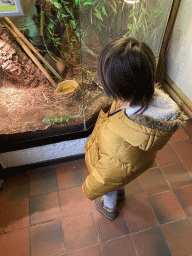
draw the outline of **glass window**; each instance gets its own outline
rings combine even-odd
[[[0,22],[0,116],[1,122],[0,135],[22,134],[28,132],[45,132],[45,137],[52,130],[58,133],[67,133],[85,130],[94,124],[101,108],[105,110],[109,109],[111,102],[105,95],[99,84],[96,72],[96,64],[97,56],[102,48],[113,39],[121,37],[132,36],[144,41],[149,44],[158,59],[173,0],[72,0],[20,0],[24,15],[16,17],[7,17]]]

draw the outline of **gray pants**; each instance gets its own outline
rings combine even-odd
[[[104,200],[104,206],[105,206],[110,209],[112,209],[116,206],[117,196],[117,190],[113,191],[112,191],[108,193],[103,196]],[[124,190],[124,187],[120,188],[122,189],[118,189],[120,190]]]

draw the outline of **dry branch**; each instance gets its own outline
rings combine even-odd
[[[36,87],[41,85],[44,84],[44,86],[50,87],[50,84],[46,77],[42,75],[41,71],[37,67],[31,60],[28,56],[22,49],[19,44],[18,44],[10,33],[0,21],[0,67],[9,79],[16,82],[17,86],[32,87]]]
[[[19,44],[20,44],[23,49],[28,55],[37,66],[42,72],[45,76],[50,82],[53,86],[55,89],[57,86],[57,84],[55,82],[47,72],[45,69],[36,58],[24,43],[12,29],[3,21],[2,22],[4,25],[14,37]]]
[[[49,69],[61,82],[63,79],[56,71],[43,57],[36,49],[27,39],[17,28],[10,20],[9,18],[5,17],[4,16],[4,20],[10,27],[23,41],[39,58]]]

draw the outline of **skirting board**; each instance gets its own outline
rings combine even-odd
[[[4,180],[13,175],[20,173],[24,173],[28,171],[29,170],[40,168],[48,168],[52,166],[64,164],[71,162],[83,160],[85,159],[85,154],[77,154],[79,155],[70,156],[53,160],[50,160],[36,163],[28,164],[20,166],[11,167],[4,169],[1,166],[0,171],[0,179],[2,179]]]
[[[74,140],[60,142],[58,143],[41,146],[27,149],[24,149],[16,151],[12,151],[0,154],[0,162],[3,169],[20,166],[32,164],[36,163],[49,161],[77,155],[84,154],[84,146],[88,138],[84,138],[80,139]]]
[[[165,89],[175,101],[183,110],[191,119],[192,117],[192,103],[191,101],[181,90],[173,81],[166,73],[165,78],[165,83],[164,85]]]

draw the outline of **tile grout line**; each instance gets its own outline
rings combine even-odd
[[[185,166],[183,161],[179,156],[175,150],[172,146],[170,142],[170,145],[173,150],[178,158],[185,169],[191,178],[192,180],[192,176]],[[192,141],[192,139],[186,139],[191,141]],[[175,189],[174,189],[173,190],[177,190]],[[190,186],[189,184],[188,186]],[[184,187],[186,187],[185,185]],[[179,187],[178,189],[180,189]],[[173,191],[173,192],[174,192],[175,191]]]
[[[171,165],[176,165],[179,163],[173,163],[173,164],[162,166],[159,168],[163,176],[166,180],[172,191],[174,192],[174,190],[175,190],[187,187],[192,185],[192,183],[187,185],[182,186],[177,188],[173,188],[169,182],[161,169],[161,168],[166,167],[173,166]],[[191,178],[192,179],[191,175],[190,174],[187,170],[182,162],[181,163],[184,167],[186,171],[189,175]],[[161,193],[152,194],[154,195],[159,194],[164,192],[159,192]],[[166,192],[171,191],[169,190],[165,190],[167,191],[163,191]]]
[[[173,189],[172,188],[173,192],[177,190],[184,189],[182,188],[187,188],[192,186],[192,184],[188,184],[190,185],[186,185],[179,188]]]
[[[90,212],[91,214],[91,215],[94,225],[96,231],[99,244],[101,243],[99,236],[99,235],[96,225],[93,213],[93,212],[92,208]],[[91,208],[91,205],[89,201],[90,206]]]
[[[64,246],[65,245],[64,238],[63,228],[62,221],[62,214],[60,204],[59,192],[58,185],[57,177],[56,173],[56,169],[55,167],[51,167],[53,168],[55,173],[56,185],[57,185],[56,188],[58,189],[51,191],[35,195],[31,195],[30,197],[42,196],[48,194],[50,194],[56,192],[58,197],[58,200],[59,208],[61,216],[60,218],[56,218],[49,220],[48,220],[44,222],[37,223],[33,225],[32,226],[30,222],[30,236],[31,238],[31,228],[36,226],[45,224],[50,223],[54,221],[60,220],[61,222],[62,232],[63,240],[62,238],[63,242]],[[30,238],[30,247],[31,249],[31,242],[32,242]],[[31,256],[32,256],[32,248],[31,250]],[[65,252],[67,251],[63,252],[63,253],[67,253]]]
[[[30,253],[29,251],[30,256],[32,256],[32,243],[31,230],[31,224],[29,227],[29,249]]]
[[[164,173],[161,168],[167,167],[180,164],[184,167],[184,171],[185,170],[188,175],[189,173],[189,175],[191,179],[192,182],[192,177],[185,166],[181,160],[181,163],[174,163],[170,165],[160,167],[160,169],[163,175],[167,181],[170,185],[170,187],[173,189],[175,189],[171,187],[171,185],[164,174]],[[187,184],[186,186],[188,186]]]
[[[98,246],[100,242],[98,233],[97,229],[95,225],[94,219],[92,214],[92,210],[86,211],[79,213],[67,216],[62,216],[62,212],[61,207],[60,198],[59,191],[63,190],[70,189],[68,188],[61,189],[59,190],[59,185],[58,187],[58,194],[59,204],[61,215],[61,221],[66,218],[68,217],[75,216],[83,214],[87,212],[90,212],[91,214],[92,220],[93,220],[97,235],[98,241]],[[85,246],[83,247],[81,247],[77,249],[71,251],[76,251],[85,247],[87,247],[89,246]],[[63,237],[64,239],[64,231],[63,226],[62,224],[62,229]],[[81,165],[83,176],[84,176],[82,165],[82,163],[80,163]],[[78,186],[69,187],[71,188],[75,187],[79,187],[82,185],[76,185]],[[57,184],[58,186],[58,177],[56,174]],[[72,252],[70,251],[66,251],[65,253]],[[90,208],[91,210],[91,206],[89,201]],[[92,245],[88,245],[91,246],[96,244],[90,244]],[[99,248],[99,249],[101,253],[100,246]],[[103,256],[102,253],[100,254]],[[64,243],[65,245],[65,240]]]
[[[103,256],[103,254],[101,250],[101,246],[100,248],[101,243],[97,227],[96,226],[95,219],[93,213],[93,211],[90,200],[89,199],[90,212],[94,225],[97,235],[98,243],[100,254],[102,256]],[[83,162],[82,160],[81,166],[83,174],[84,178],[84,182],[86,180],[86,176],[84,171],[83,170],[84,170],[83,166]]]
[[[141,233],[146,231],[151,230],[155,228],[160,228],[160,230],[163,225],[168,225],[173,223],[178,222],[182,220],[188,219],[188,217],[186,217],[178,220],[174,220],[166,223],[160,224],[153,226],[150,227],[145,229],[141,230],[128,234],[128,235],[132,236],[132,235]],[[166,242],[167,242],[166,238],[164,237]],[[114,240],[115,239],[112,239],[108,241]],[[163,233],[162,229],[161,232]],[[120,236],[123,237],[125,236]]]
[[[132,234],[130,234],[130,237],[132,242],[137,255],[138,256],[139,256],[136,246],[133,239]]]
[[[28,190],[29,196],[28,194],[29,198],[29,252],[30,256],[32,256],[32,243],[31,228],[30,213],[30,196],[31,198],[30,191],[30,170],[28,170],[28,183],[29,189]]]
[[[165,225],[177,222],[182,220],[186,220],[184,219],[188,220],[188,219],[187,215],[186,218],[184,218],[177,220],[167,223],[160,225],[160,229],[162,233],[169,248],[172,255],[173,255],[173,252],[171,250],[171,248],[170,248],[166,238],[162,229],[162,226]],[[189,224],[190,224],[190,223],[189,222]],[[191,227],[192,229],[192,226]]]
[[[152,211],[154,214],[155,218],[157,221],[158,225],[155,226],[155,227],[160,226],[160,224],[155,213],[153,208],[149,199],[149,195],[148,195],[143,187],[142,182],[141,184],[140,179],[139,181],[140,183],[142,188],[144,191],[146,195],[147,200],[149,203],[151,207]],[[137,251],[136,246],[133,240],[132,234],[138,233],[141,231],[136,232],[130,233],[131,239],[132,241],[137,254],[139,256]],[[143,231],[154,228],[154,225],[153,227],[152,227],[142,230]],[[125,221],[127,225],[128,228],[128,225],[126,221],[125,219]],[[129,231],[129,228],[128,229]]]
[[[179,156],[175,150],[172,146],[172,144],[175,142],[171,143],[170,144],[171,148],[172,148],[176,155],[179,159],[181,163],[184,167],[187,172],[190,176],[192,179],[192,174],[190,174],[190,173],[187,169],[184,164],[184,162]],[[188,138],[190,139],[186,139],[192,141],[192,139]]]
[[[130,235],[135,249],[138,256],[138,254],[136,248],[136,246],[133,240],[133,239],[132,235],[140,233],[145,231],[150,230],[154,228],[158,228],[156,227],[160,228],[160,230],[162,234],[169,249],[172,255],[173,255],[171,250],[165,237],[161,228],[162,225],[164,225],[176,222],[182,220],[183,219],[181,219],[177,220],[174,220],[167,223],[161,224],[159,222],[153,208],[149,199],[149,196],[146,197],[148,197],[148,201],[150,205],[155,217],[157,221],[158,225],[152,226],[148,228],[134,232],[129,234]],[[185,219],[187,219],[187,215],[185,218],[182,218]],[[170,191],[165,191],[167,192],[171,191],[169,190]],[[163,193],[162,191],[161,193]],[[159,192],[158,194],[160,194]],[[114,240],[113,238],[112,240]]]
[[[75,252],[76,252],[81,249],[88,248],[88,247],[98,245],[99,247],[99,243],[94,244],[86,245],[77,249],[72,250],[65,252],[66,256],[68,253]],[[58,254],[55,256],[63,255],[63,253],[59,254]],[[102,254],[101,256],[103,256]],[[99,248],[100,250],[100,247]]]
[[[146,191],[141,181],[140,180],[140,176],[138,176],[138,180],[140,184],[143,191],[144,191],[145,197],[147,197],[148,196]],[[141,175],[142,175],[142,174],[141,173]]]
[[[142,182],[140,182],[140,183],[146,195],[146,197],[149,197],[150,196],[159,194],[170,191],[171,190],[167,190],[153,194],[149,195],[147,193],[145,190],[145,189],[142,184]],[[170,188],[171,189],[172,189],[169,183],[165,177],[164,176],[160,168],[158,167],[156,167],[157,170],[158,168],[167,182]],[[156,169],[154,168],[151,168],[148,170],[152,169]],[[140,181],[140,179],[138,180]]]
[[[154,213],[158,223],[159,223],[158,227],[160,228],[161,232],[162,233],[165,240],[167,244],[169,249],[170,249],[171,254],[173,255],[171,250],[166,239],[166,237],[165,237],[162,229],[161,226],[164,225],[176,222],[177,221],[179,221],[183,219],[187,219],[187,215],[188,214],[186,214],[184,209],[180,203],[180,202],[177,197],[172,188],[171,189],[171,190],[166,191],[159,193],[158,194],[165,193],[171,191],[172,191],[176,198],[178,202],[181,207],[181,208],[185,214],[186,216],[186,217],[178,220],[174,220],[167,223],[161,224],[159,222],[152,206],[150,200],[149,196],[150,197],[149,195],[148,199],[149,197],[149,202]],[[155,195],[150,195],[152,196],[157,195],[157,194],[153,194]]]
[[[172,189],[171,185],[166,177],[161,169],[161,167],[158,169],[160,170],[162,174],[169,186],[171,190],[172,190]],[[170,165],[169,164],[169,166],[170,166]]]
[[[172,256],[173,256],[173,253],[171,249],[165,236],[161,227],[161,224],[160,226],[160,230],[163,236],[168,247]]]
[[[101,245],[101,241],[100,240],[98,231],[96,225],[94,217],[92,208],[90,200],[89,199],[90,212],[94,225],[97,235],[98,243],[99,247],[100,255],[103,256],[103,253],[102,253],[100,245]],[[83,165],[83,163],[85,160],[81,162],[81,166],[83,174],[84,178],[84,182],[86,180],[86,176],[84,171],[83,170],[84,170]],[[86,163],[85,164],[86,166]]]
[[[158,161],[157,163],[162,174],[165,179],[173,192],[175,191],[173,190],[177,190],[173,188],[172,188],[171,184],[169,182],[163,172],[161,168],[168,167],[170,166],[180,164],[178,163],[174,163],[166,165],[161,166],[161,165],[158,164]],[[187,169],[183,163],[183,162],[178,155],[174,149],[171,144],[171,142],[169,142],[169,143],[171,147],[174,151],[176,155],[187,172],[190,176],[192,178],[190,174]],[[188,185],[178,188],[177,189],[179,189],[185,187],[190,186],[192,185]],[[158,194],[162,193],[160,192],[161,193],[156,193]]]
[[[65,251],[64,253],[66,254],[67,252],[66,243],[65,245],[65,240],[64,229],[62,221],[63,217],[62,212],[60,198],[59,189],[58,180],[57,169],[55,166],[54,170],[55,168],[56,181],[57,187],[57,191],[58,201],[59,207],[61,218],[60,217],[61,223],[62,233],[63,237],[62,238]]]
[[[173,142],[174,143],[169,143],[171,147],[175,153],[177,157],[178,157],[182,164],[183,164],[183,161],[182,160],[177,153],[172,145],[173,144],[178,142]],[[186,140],[178,141],[181,143],[184,141],[192,141],[192,139],[184,139]]]
[[[29,255],[32,256],[32,248],[31,244],[32,240],[31,235],[31,229],[30,214],[30,170],[27,171],[28,175],[28,193],[29,207]]]

